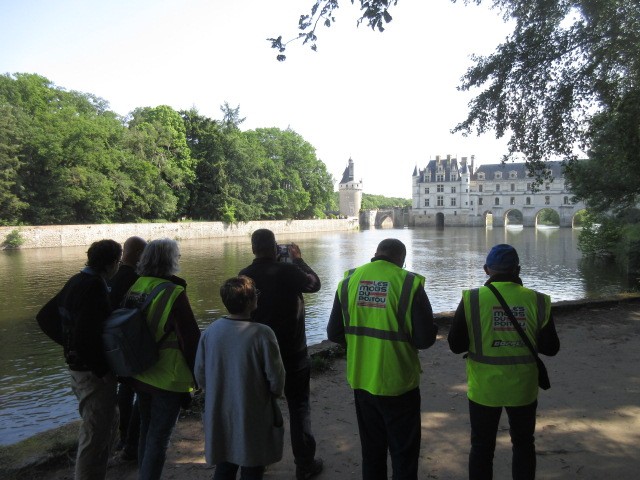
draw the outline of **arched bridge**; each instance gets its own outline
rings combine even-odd
[[[402,228],[408,224],[409,216],[409,209],[405,207],[394,207],[396,208],[373,210],[361,210],[359,217],[360,228]]]

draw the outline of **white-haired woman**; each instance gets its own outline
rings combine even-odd
[[[169,238],[150,241],[143,252],[137,267],[140,277],[127,293],[125,306],[140,305],[157,286],[164,283],[167,287],[156,295],[146,312],[147,323],[159,346],[159,360],[155,365],[140,374],[124,380],[135,388],[138,395],[141,424],[138,452],[139,480],[155,480],[161,477],[170,437],[178,417],[182,403],[194,388],[193,368],[200,332],[186,294],[186,281],[174,275],[179,271],[178,263],[180,255],[177,243]]]

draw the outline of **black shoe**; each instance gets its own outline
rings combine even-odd
[[[323,460],[319,458],[315,458],[310,464],[304,465],[296,465],[296,480],[304,480],[309,479],[315,476],[320,473],[323,469]]]

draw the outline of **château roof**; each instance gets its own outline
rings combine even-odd
[[[527,168],[526,163],[522,162],[515,163],[495,164],[480,165],[473,174],[472,179],[477,180],[478,173],[484,173],[487,180],[491,180],[495,178],[495,172],[501,172],[504,179],[508,178],[510,172],[514,172],[517,174],[517,178],[532,178]],[[563,176],[562,161],[549,161],[546,165],[554,178],[560,178]]]
[[[446,158],[442,158],[438,157],[434,160],[430,160],[424,170],[419,170],[415,169],[413,176],[418,176],[419,174],[423,180],[426,174],[434,178],[439,166],[441,166],[445,176],[445,181],[451,181],[451,171],[457,172],[460,175],[469,173],[469,169],[466,156],[461,158],[460,163],[457,158],[451,158],[448,154]]]
[[[354,180],[352,179],[354,178],[350,178],[349,170],[349,166],[347,166],[344,171],[340,184],[344,184]]]

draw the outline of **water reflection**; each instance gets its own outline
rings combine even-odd
[[[593,267],[582,261],[577,248],[577,232],[567,229],[538,230],[531,228],[516,229],[447,228],[443,229],[394,229],[279,236],[281,243],[294,241],[300,245],[304,258],[317,272],[324,286],[319,293],[306,295],[308,343],[318,343],[326,338],[325,329],[337,284],[346,270],[370,260],[380,240],[389,237],[400,238],[408,248],[407,268],[425,275],[428,295],[436,312],[455,310],[462,290],[482,284],[486,278],[482,268],[487,251],[496,243],[510,243],[516,247],[520,255],[524,285],[549,293],[554,301],[598,296],[617,292],[627,287],[620,272],[614,268]],[[35,433],[78,418],[60,348],[42,335],[33,319],[40,306],[58,291],[69,277],[82,268],[86,258],[86,247],[61,248],[0,252],[0,289],[4,293],[0,321],[0,334],[6,340],[0,354],[0,444],[10,444]],[[219,284],[253,261],[249,238],[241,238],[181,241],[181,274],[188,282],[187,292],[202,329],[224,311],[218,293]]]

